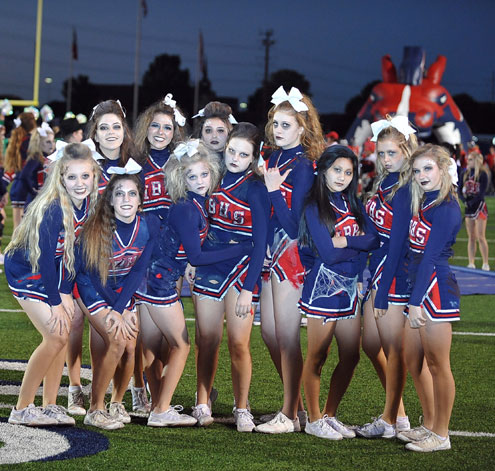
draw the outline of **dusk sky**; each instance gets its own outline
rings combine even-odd
[[[442,84],[453,94],[466,92],[479,101],[494,101],[495,50],[495,0],[421,0],[405,2],[351,0],[346,2],[324,1],[276,1],[264,0],[234,1],[230,0],[186,1],[147,0],[148,14],[142,22],[141,77],[154,57],[163,53],[180,55],[183,68],[188,68],[193,82],[195,73],[199,29],[203,31],[205,52],[212,88],[218,95],[236,97],[243,102],[262,83],[264,68],[264,49],[261,43],[263,31],[273,29],[275,43],[271,50],[270,72],[285,68],[297,70],[310,81],[314,103],[320,112],[342,112],[348,100],[355,95],[370,81],[381,78],[381,57],[388,52],[398,68],[405,45],[416,45],[425,47],[427,67],[440,54],[447,56],[447,65]],[[88,75],[92,83],[133,83],[137,8],[140,0],[99,0],[69,1],[44,0],[40,87],[40,102],[61,98],[62,82],[69,74],[69,61],[73,26],[77,32],[79,60],[74,62],[74,75]],[[0,99],[9,92],[31,100],[37,0],[0,0]],[[46,77],[54,78],[51,86],[43,82]],[[163,94],[174,91],[164,88]]]

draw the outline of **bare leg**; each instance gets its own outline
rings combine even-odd
[[[475,264],[476,247],[477,236],[475,228],[475,220],[471,218],[465,218],[465,224],[468,237],[468,247],[467,245],[468,253],[468,262],[471,266]]]
[[[325,413],[330,417],[336,416],[338,406],[349,385],[356,367],[359,361],[360,327],[360,318],[358,314],[356,317],[351,319],[339,320],[335,322],[336,325],[334,334],[337,340],[339,356],[339,361],[335,368],[331,378],[330,387],[325,407]]]
[[[75,302],[75,314],[72,322],[72,326],[68,343],[66,361],[67,359],[67,366],[70,386],[81,386],[80,376],[82,360],[82,348],[84,324],[84,314],[78,302]]]
[[[59,389],[65,363],[67,344],[58,354],[54,359],[43,380],[43,406],[45,407],[50,404],[56,404]]]
[[[489,247],[486,238],[486,233],[487,219],[479,218],[475,220],[475,229],[484,266],[489,264]]]
[[[132,377],[134,369],[135,350],[136,344],[136,339],[126,340],[124,351],[118,364],[113,377],[113,388],[111,402],[122,402],[124,395],[128,388],[129,383]]]

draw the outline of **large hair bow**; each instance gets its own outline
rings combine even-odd
[[[41,109],[40,112],[42,119],[45,122],[49,122],[53,120],[54,118],[54,113],[52,109],[49,105],[45,104]]]
[[[450,164],[448,168],[448,172],[451,178],[452,182],[453,185],[457,186],[458,184],[458,170],[456,161],[451,157],[451,161]]]
[[[67,141],[57,140],[56,143],[56,147],[55,152],[48,156],[47,158],[53,162],[59,160],[62,156],[64,147],[68,145]],[[105,159],[102,155],[97,152],[93,139],[88,139],[80,143],[87,146],[91,150],[93,159],[96,161],[103,159]]]
[[[232,114],[229,114],[228,119],[231,124],[234,124],[232,125],[238,124],[238,122]],[[204,113],[205,109],[204,108],[200,110],[199,110],[197,114],[192,117],[193,119],[199,117],[204,117]]]
[[[43,122],[41,126],[37,128],[38,133],[43,137],[47,137],[47,133],[49,132],[53,134],[54,133],[52,128],[45,122]]]
[[[27,113],[32,113],[36,121],[39,117],[39,113],[40,114],[39,110],[37,108],[33,106],[28,106],[30,107],[25,107],[23,111]]]
[[[409,135],[416,133],[416,130],[409,125],[408,118],[404,116],[399,116],[394,117],[389,120],[387,119],[383,119],[375,122],[371,124],[371,127],[373,135],[371,139],[372,142],[376,142],[379,134],[384,129],[390,127],[394,127],[398,131],[405,136],[406,140],[409,140]]]
[[[178,125],[182,127],[184,126],[186,122],[186,118],[181,114],[176,105],[176,101],[172,99],[173,95],[170,93],[168,93],[163,100],[163,103],[173,109],[174,113],[174,118]]]
[[[302,101],[303,97],[300,91],[296,88],[292,87],[288,95],[282,85],[281,86],[273,93],[271,102],[276,106],[286,101],[289,102],[296,112],[308,111],[309,109],[307,105]]]
[[[192,139],[187,142],[178,144],[173,153],[178,160],[180,161],[183,156],[187,153],[188,156],[191,157],[197,153],[198,153],[199,139]]]
[[[107,169],[107,173],[110,174],[126,175],[130,175],[139,173],[142,169],[142,168],[136,161],[131,158],[130,158],[126,165],[123,167],[114,166]]]
[[[8,99],[4,99],[2,103],[0,105],[0,114],[3,116],[8,116],[12,114],[13,113],[13,109],[12,105]]]

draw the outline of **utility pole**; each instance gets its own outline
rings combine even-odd
[[[263,92],[263,107],[267,102],[268,89],[267,91],[269,73],[269,57],[270,47],[275,44],[275,40],[272,39],[273,34],[273,30],[267,30],[264,34],[264,38],[262,39],[262,43],[265,48],[265,64],[264,69]]]

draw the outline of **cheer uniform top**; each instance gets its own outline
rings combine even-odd
[[[167,223],[160,234],[158,243],[152,257],[145,289],[140,287],[137,294],[138,302],[159,306],[169,306],[178,301],[179,297],[176,288],[176,283],[179,277],[183,275],[188,262],[193,266],[213,264],[220,259],[225,260],[245,254],[247,250],[245,244],[238,244],[221,252],[207,252],[202,250],[203,243],[208,233],[209,224],[205,207],[206,197],[200,195],[193,192],[188,192],[187,198],[179,201],[170,207]]]
[[[260,275],[266,253],[267,236],[270,213],[270,203],[266,188],[262,182],[253,175],[251,170],[240,173],[233,173],[228,170],[219,187],[208,200],[207,205],[210,221],[210,230],[204,245],[206,250],[222,251],[232,246],[232,242],[252,242],[254,248],[250,256],[245,255],[241,258],[235,258],[218,263],[197,268],[194,289],[194,294],[221,301],[232,286],[239,292],[244,289],[253,293],[253,303],[259,302],[260,282]]]
[[[168,212],[172,202],[165,187],[163,166],[168,162],[170,154],[169,148],[161,150],[150,149],[150,154],[143,168],[143,174],[145,186],[143,205],[143,211],[155,214],[164,222],[167,220]]]
[[[8,284],[14,296],[18,299],[40,301],[47,303],[52,306],[59,305],[61,301],[60,293],[68,294],[72,291],[74,280],[69,277],[63,262],[64,252],[65,230],[63,224],[63,213],[58,198],[47,208],[40,225],[39,236],[40,257],[38,261],[39,271],[33,274],[27,250],[18,250],[5,256],[5,271]],[[88,215],[89,197],[84,200],[80,210],[73,206],[74,227],[76,239],[79,235],[83,225]]]
[[[10,197],[12,205],[18,207],[22,207],[26,201],[27,193],[23,183],[20,179],[21,170],[13,174],[12,180],[12,184],[10,188]],[[23,169],[27,160],[27,153],[31,135],[29,133],[23,140],[20,147],[20,151],[22,166]]]
[[[480,171],[477,182],[474,178],[474,169],[466,169],[465,172],[469,172],[465,182],[462,175],[460,179],[461,186],[458,187],[458,194],[460,198],[465,204],[465,217],[475,219],[479,218],[486,219],[488,215],[488,209],[484,198],[488,185],[488,176],[486,172]]]
[[[300,260],[297,248],[297,241],[299,222],[302,212],[305,197],[312,185],[314,178],[314,170],[313,163],[305,157],[303,147],[299,145],[292,149],[275,151],[270,156],[267,162],[267,168],[278,167],[281,174],[285,173],[288,169],[292,169],[279,190],[268,192],[273,207],[268,230],[268,245],[270,249],[271,260],[268,270],[276,276],[279,282],[289,280],[294,287],[298,287],[302,285],[304,274],[304,269]]]
[[[128,223],[115,219],[116,228],[113,235],[112,246],[112,255],[109,261],[109,271],[106,285],[103,285],[96,271],[86,269],[83,257],[83,250],[78,251],[81,268],[77,276],[77,284],[80,297],[92,316],[102,309],[111,309],[122,314],[124,309],[135,310],[135,304],[134,295],[145,275],[158,233],[158,220],[152,216],[146,217],[137,214],[133,222]]]
[[[45,180],[45,164],[41,162],[36,156],[27,160],[26,164],[20,173],[19,178],[23,185],[26,192],[26,195],[25,210],[30,202],[34,199]],[[44,160],[47,155],[43,154]]]
[[[380,309],[388,309],[388,304],[407,305],[408,297],[407,269],[406,258],[408,251],[408,229],[411,218],[411,208],[410,189],[409,185],[405,185],[397,190],[391,200],[387,201],[387,197],[398,182],[399,176],[398,172],[388,174],[379,187],[377,193],[366,203],[366,212],[375,226],[380,238],[380,247],[372,251],[369,262],[371,277],[365,299],[369,298],[372,289],[377,290],[373,307]]]
[[[316,204],[310,204],[305,208],[304,215],[312,243],[311,248],[304,247],[304,259],[306,263],[312,258],[313,262],[311,266],[306,265],[307,270],[302,294],[299,303],[300,311],[308,317],[322,318],[324,322],[355,317],[358,304],[357,282],[362,280],[361,261],[361,255],[379,246],[379,238],[377,230],[367,215],[362,205],[362,213],[364,217],[364,229],[365,235],[358,235],[360,230],[355,218],[350,209],[347,197],[340,192],[334,192],[329,194],[331,206],[336,218],[334,235],[345,236],[347,240],[347,248],[343,249],[333,247],[332,236],[327,227],[320,219]]]
[[[409,241],[410,245],[409,258],[409,278],[411,290],[409,305],[421,306],[432,321],[452,321],[459,320],[460,292],[454,275],[451,271],[448,262],[449,257],[453,255],[452,245],[453,246],[462,223],[460,207],[455,199],[445,200],[437,206],[432,205],[438,196],[439,190],[425,193],[426,198],[418,214],[412,218],[409,231]]]

